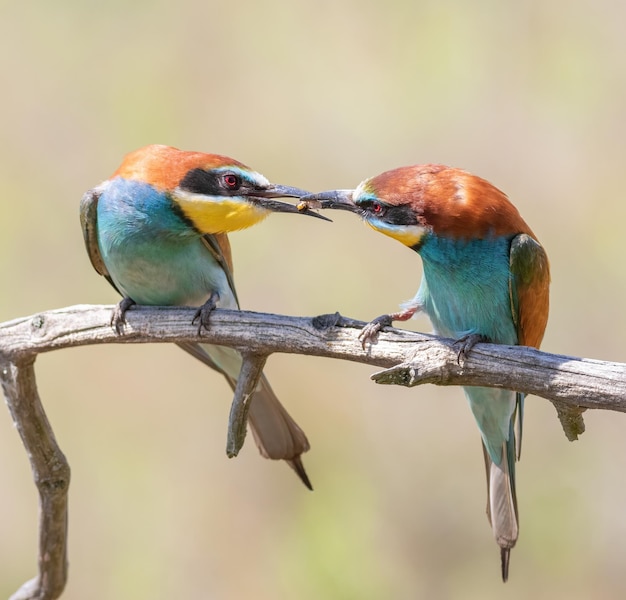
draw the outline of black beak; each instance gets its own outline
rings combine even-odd
[[[352,201],[354,190],[350,189],[348,190],[334,190],[302,196],[297,206],[302,211],[313,209],[336,209],[359,213],[361,209]]]
[[[310,195],[309,192],[298,188],[276,184],[272,184],[264,189],[256,189],[248,198],[265,209],[275,212],[293,213],[302,214],[322,219],[323,220],[332,222],[331,219],[314,212],[307,207],[300,209],[295,205],[285,202],[274,200],[274,198],[289,197],[299,198]]]

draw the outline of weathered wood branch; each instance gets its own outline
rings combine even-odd
[[[41,600],[58,598],[64,588],[67,577],[67,495],[70,478],[69,464],[57,443],[37,391],[34,369],[34,356],[27,356],[7,361],[0,352],[0,378],[8,406],[29,458],[35,483],[40,494],[38,576],[27,582],[13,595],[10,600]]]
[[[626,412],[626,364],[545,353],[531,348],[479,343],[459,365],[458,352],[453,340],[391,328],[381,333],[377,342],[363,350],[357,336],[364,323],[335,314],[309,318],[238,311],[217,310],[212,314],[210,330],[202,333],[202,341],[230,346],[251,354],[293,353],[354,361],[391,370],[373,375],[375,381],[413,386],[428,383],[439,385],[476,385],[507,388],[543,397],[570,407],[596,408]],[[0,356],[9,361],[63,348],[102,343],[198,342],[197,327],[191,324],[194,309],[133,307],[127,314],[127,324],[122,337],[115,334],[110,325],[111,306],[80,305],[42,313],[0,324]]]
[[[626,364],[544,353],[534,349],[480,343],[461,361],[453,340],[391,328],[381,333],[376,343],[363,348],[357,336],[364,323],[334,314],[308,318],[238,311],[217,310],[211,316],[210,330],[202,332],[201,341],[235,347],[248,358],[237,388],[229,427],[228,452],[235,455],[243,442],[248,398],[267,356],[273,353],[292,353],[355,361],[386,369],[371,376],[375,382],[411,386],[429,383],[440,385],[475,385],[506,388],[544,397],[554,403],[568,438],[573,439],[585,429],[579,414],[588,407],[626,412]],[[195,342],[199,340],[196,326],[191,324],[195,309],[135,307],[127,313],[127,323],[121,336],[111,329],[112,306],[88,306],[82,305],[46,312],[0,324],[0,378],[8,406],[28,454],[40,498],[39,575],[24,585],[12,596],[12,600],[53,600],[61,595],[67,576],[66,548],[67,512],[67,495],[70,473],[69,466],[55,439],[36,388],[34,362],[38,354],[63,348],[105,343]]]

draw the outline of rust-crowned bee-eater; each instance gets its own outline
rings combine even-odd
[[[85,194],[81,202],[81,223],[88,253],[94,267],[124,297],[116,309],[112,322],[119,333],[124,320],[124,313],[133,304],[168,306],[199,306],[200,327],[207,325],[209,312],[216,307],[239,309],[239,304],[234,285],[231,253],[227,233],[254,225],[273,212],[298,213],[296,206],[273,199],[280,197],[300,197],[308,192],[287,186],[271,184],[265,177],[234,159],[219,155],[183,151],[163,145],[149,145],[129,154],[111,178]],[[308,488],[312,489],[300,456],[310,448],[307,437],[278,400],[265,376],[261,376],[249,409],[249,422],[260,453],[266,458],[286,460]],[[223,375],[234,390],[243,358],[236,350],[222,346],[196,343],[181,343],[180,347]]]
[[[425,311],[438,334],[459,340],[462,355],[480,340],[503,344],[539,347],[547,323],[549,303],[549,263],[545,251],[506,195],[487,181],[462,170],[433,163],[395,169],[363,181],[355,190],[335,190],[305,197],[299,205],[303,208],[331,208],[348,210],[359,214],[372,228],[393,238],[420,254],[423,264],[423,276],[417,295],[398,312],[377,317],[360,334],[364,344],[394,320],[407,320],[417,311]],[[524,394],[494,388],[464,387],[465,393],[481,433],[488,481],[487,513],[497,542],[501,549],[501,569],[503,580],[507,581],[510,551],[516,543],[519,528],[515,483],[515,462],[519,457]]]

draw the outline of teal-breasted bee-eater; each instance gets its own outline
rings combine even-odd
[[[227,233],[254,225],[273,212],[298,213],[296,206],[273,199],[280,197],[300,197],[308,192],[296,188],[272,184],[262,175],[234,159],[219,155],[183,151],[163,145],[150,145],[129,154],[111,178],[84,194],[80,207],[81,223],[88,253],[95,270],[107,279],[123,297],[114,314],[113,322],[119,333],[126,309],[133,304],[168,306],[199,306],[200,326],[206,325],[211,310],[216,307],[238,309],[239,305],[234,285],[231,253]],[[310,448],[307,437],[278,400],[265,376],[261,376],[249,409],[249,423],[260,453],[266,458],[286,460],[308,488],[312,489],[300,456]],[[242,356],[233,349],[216,345],[183,342],[180,347],[223,375],[234,390],[242,362]]]
[[[381,328],[397,320],[407,320],[417,311],[425,311],[438,334],[459,340],[462,353],[467,352],[476,341],[539,347],[547,323],[549,304],[549,265],[546,253],[534,234],[504,193],[485,180],[462,170],[441,165],[427,164],[394,169],[364,181],[354,190],[334,190],[303,198],[299,206],[344,209],[357,213],[374,229],[395,239],[420,254],[423,264],[423,277],[417,294],[401,311],[375,319],[362,332],[363,341],[371,340]],[[507,581],[510,551],[518,537],[518,515],[515,485],[515,462],[519,457],[524,394],[494,388],[464,387],[465,392],[482,437],[488,484],[487,513],[497,542],[501,549],[502,580]]]

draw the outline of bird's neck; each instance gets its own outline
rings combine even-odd
[[[487,265],[493,266],[497,265],[508,272],[508,267],[510,244],[510,236],[491,236],[481,239],[455,238],[432,235],[428,235],[424,240],[418,251],[424,262],[434,269],[441,269],[447,272],[457,272],[461,275],[470,278],[480,275],[483,268]]]

